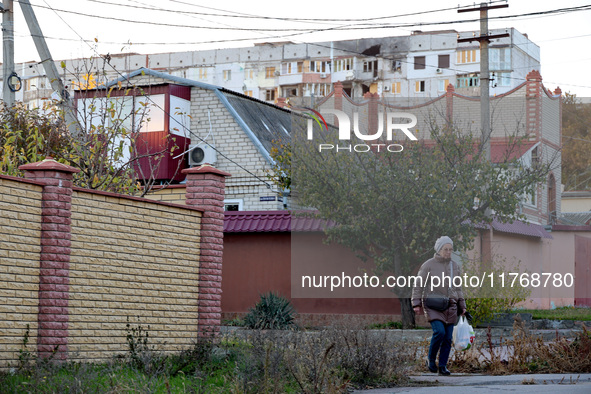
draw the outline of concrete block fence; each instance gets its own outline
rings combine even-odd
[[[218,334],[221,321],[221,278],[223,247],[223,205],[226,173],[208,165],[187,169],[186,205],[181,205],[73,187],[73,175],[80,170],[59,163],[49,157],[40,162],[24,165],[25,179],[0,175],[0,369],[16,364],[28,326],[30,340],[26,350],[47,358],[51,353],[55,359],[103,360],[126,351],[126,324],[140,325],[149,331],[151,343],[163,351],[176,351],[189,346],[199,337]]]

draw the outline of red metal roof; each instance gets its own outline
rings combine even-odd
[[[505,159],[512,160],[516,158],[520,158],[522,156],[533,146],[538,142],[535,141],[527,141],[519,144],[513,145],[509,144],[505,142],[491,144],[491,162],[496,163],[503,162]]]
[[[243,232],[279,232],[304,231],[308,232],[323,231],[328,223],[324,220],[294,215],[291,211],[284,210],[280,211],[225,211],[224,232],[230,233]]]
[[[289,211],[225,211],[224,232],[281,232],[290,231],[291,216]]]
[[[493,230],[501,232],[541,238],[545,238],[552,239],[552,236],[542,225],[524,222],[519,220],[516,220],[511,223],[504,223],[500,222],[495,218],[491,223]],[[482,228],[488,228],[488,226],[482,224],[475,227]]]

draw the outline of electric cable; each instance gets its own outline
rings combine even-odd
[[[260,31],[274,31],[295,32],[310,31],[310,29],[292,28],[244,28],[236,27],[228,28],[186,25],[148,21],[143,21],[107,16],[94,15],[76,11],[60,9],[56,9],[49,6],[36,5],[36,7],[50,9],[54,12],[70,13],[80,16],[138,24],[146,24],[169,27],[189,28],[194,29],[219,30],[251,31],[255,32]],[[334,30],[338,31],[349,30],[360,30],[375,29],[396,28],[443,25],[466,23],[480,21],[480,18],[458,20],[416,23],[394,24],[387,24],[363,26],[354,25],[349,27],[339,27],[316,29],[318,31]],[[531,12],[514,15],[498,16],[488,17],[489,21],[492,20],[510,19],[528,16],[536,16],[556,14],[579,11],[584,11],[591,10],[591,5],[582,5],[584,6],[561,8],[552,10]],[[14,1],[19,2],[19,0]]]

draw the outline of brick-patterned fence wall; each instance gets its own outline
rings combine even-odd
[[[144,327],[150,326],[149,333],[153,340],[167,343],[167,350],[176,350],[190,345],[198,329],[198,292],[201,215],[199,211],[131,199],[124,199],[111,195],[74,190],[72,198],[72,233],[70,267],[69,330],[68,348],[72,358],[77,357],[76,352],[80,352],[83,358],[101,359],[125,348],[125,327],[128,319],[135,326],[139,322]]]
[[[57,357],[63,359],[103,360],[126,350],[126,324],[149,326],[150,341],[162,351],[176,351],[189,346],[205,331],[216,331],[221,321],[211,314],[211,301],[203,308],[201,281],[221,281],[221,275],[212,278],[209,271],[202,272],[202,248],[211,249],[211,244],[217,244],[220,274],[223,242],[219,233],[209,230],[204,233],[203,219],[223,209],[223,185],[227,174],[208,167],[187,175],[188,183],[197,187],[204,176],[220,185],[221,199],[203,199],[197,208],[71,187],[73,169],[49,159],[22,167],[33,181],[0,176],[0,233],[2,237],[0,241],[0,293],[6,301],[0,305],[0,368],[16,363],[26,328],[29,323],[31,338],[28,349],[44,356],[57,346]],[[200,191],[196,189],[192,198],[198,198]],[[211,291],[207,289],[205,299],[209,299]]]
[[[0,366],[5,366],[8,362],[16,359],[28,324],[30,329],[30,347],[35,349],[37,336],[39,275],[39,265],[42,203],[41,198],[42,186],[36,182],[25,181],[17,178],[0,177]]]

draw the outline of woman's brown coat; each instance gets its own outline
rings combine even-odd
[[[461,309],[466,309],[466,305],[461,286],[448,288],[449,280],[445,279],[445,287],[441,286],[431,289],[432,277],[436,276],[441,280],[442,274],[447,277],[451,277],[451,266],[453,263],[453,276],[461,276],[461,271],[458,265],[450,259],[446,259],[436,254],[434,257],[426,261],[420,268],[418,274],[422,278],[422,282],[418,280],[412,292],[412,304],[413,308],[419,306],[423,308],[429,322],[435,320],[439,320],[447,324],[456,324],[458,316],[458,306]],[[450,300],[449,307],[446,311],[440,311],[434,310],[425,306],[423,301],[431,294],[438,294],[448,296]]]

